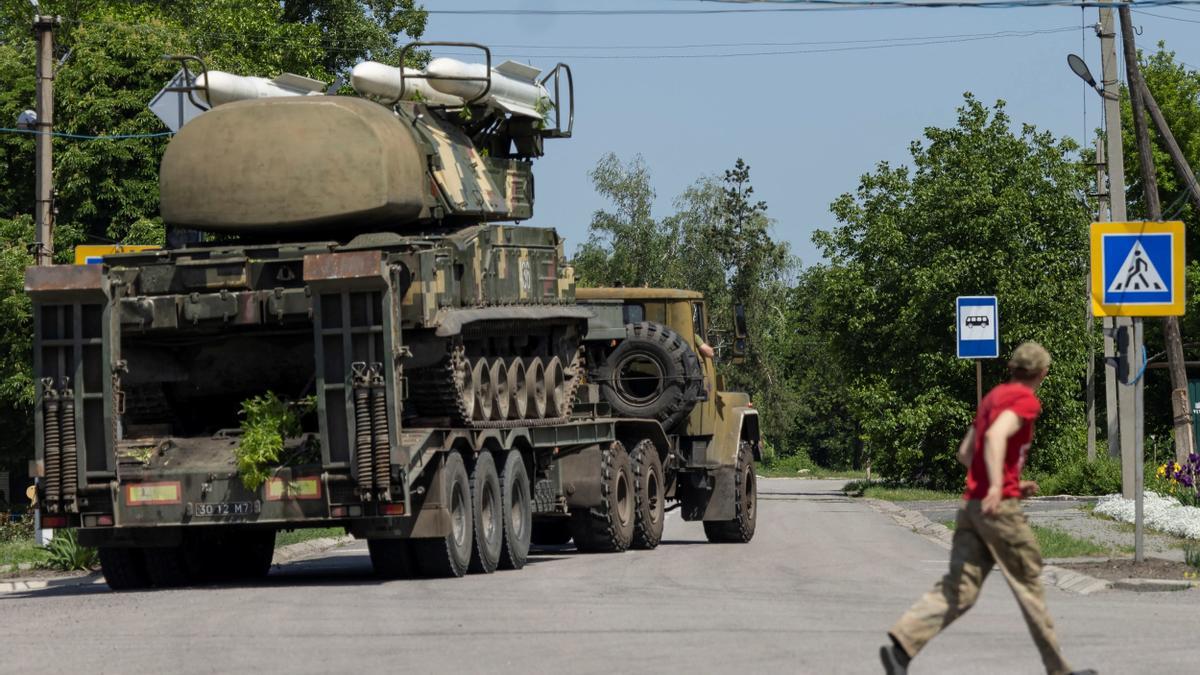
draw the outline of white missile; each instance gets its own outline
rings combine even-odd
[[[536,79],[541,70],[513,61],[508,61],[492,69],[491,85],[481,103],[495,106],[511,114],[539,118],[544,117],[550,98],[547,91]],[[426,69],[429,85],[438,91],[470,100],[480,95],[487,86],[487,66],[483,64],[470,64],[450,58],[442,57],[431,60]],[[478,78],[469,80],[444,78]]]
[[[353,69],[351,75],[351,85],[360,95],[386,102],[394,102],[400,98],[402,82],[400,68],[372,61],[358,63]],[[426,102],[436,105],[461,106],[463,102],[462,98],[445,94],[431,87],[420,71],[410,68],[404,68],[403,88],[405,100]]]
[[[262,77],[242,76],[220,71],[207,71],[196,78],[195,83],[199,96],[211,106],[215,106],[240,100],[271,97],[320,95],[325,86],[322,82],[290,73],[284,73],[271,80]]]

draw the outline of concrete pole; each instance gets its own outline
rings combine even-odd
[[[1094,352],[1089,348],[1086,375],[1086,389],[1085,402],[1087,417],[1087,454],[1089,463],[1095,461],[1097,455],[1096,446],[1097,428],[1095,410],[1095,365]],[[1106,183],[1104,145],[1101,139],[1097,138],[1095,142],[1096,159],[1095,163],[1096,177],[1097,220],[1103,220],[1107,217],[1108,205],[1108,195]],[[1091,276],[1091,269],[1089,264],[1084,280],[1086,312],[1085,330],[1090,340],[1094,329],[1094,314],[1090,298]]]
[[[1100,220],[1123,222],[1127,219],[1123,157],[1123,149],[1119,97],[1119,70],[1115,46],[1115,34],[1114,15],[1111,7],[1100,7],[1098,33],[1101,42],[1102,94],[1104,101],[1107,173],[1110,214],[1102,214]],[[1105,318],[1103,322],[1105,366],[1105,390],[1107,437],[1110,457],[1121,458],[1121,436],[1119,422],[1119,398],[1116,368],[1114,360],[1115,348],[1113,337],[1116,324],[1113,318]]]
[[[36,244],[35,260],[37,265],[53,265],[53,186],[52,169],[53,93],[54,66],[53,51],[53,31],[60,21],[59,17],[38,15],[33,23],[37,42],[37,65],[36,120],[35,153],[36,191],[35,206]]]

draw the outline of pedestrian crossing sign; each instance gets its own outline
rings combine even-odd
[[[1184,225],[1179,221],[1165,222],[1126,222],[1120,223],[1100,222],[1091,224],[1091,296],[1093,311],[1096,316],[1176,316],[1184,314],[1185,290]]]

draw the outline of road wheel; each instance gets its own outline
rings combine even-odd
[[[753,462],[753,453],[748,442],[742,441],[739,446],[735,471],[735,518],[728,521],[704,521],[704,528],[708,541],[716,543],[748,543],[753,537],[756,525],[757,503],[756,480]]]
[[[594,508],[572,510],[571,529],[578,550],[582,552],[618,552],[626,550],[631,544],[635,523],[636,501],[629,456],[620,442],[614,441],[601,452],[601,503]]]
[[[644,439],[635,445],[631,454],[632,469],[635,487],[636,509],[636,521],[632,544],[634,549],[654,549],[661,542],[665,521],[665,485],[662,461],[656,446],[648,439]]]
[[[532,524],[531,539],[532,544],[540,546],[557,546],[566,544],[572,540],[571,520],[568,518],[557,517],[538,519]]]
[[[693,409],[703,386],[703,370],[696,354],[680,335],[666,326],[651,322],[626,325],[626,338],[610,353],[599,367],[596,379],[603,397],[610,405],[615,415],[621,417],[658,419],[668,431],[677,426]]]
[[[474,573],[493,573],[497,568],[503,544],[503,524],[499,476],[491,453],[486,451],[479,454],[473,466],[470,477],[471,493],[471,506],[474,534],[474,543],[469,570]]]
[[[425,576],[442,577],[461,577],[467,571],[472,552],[473,536],[470,482],[462,456],[457,452],[451,452],[446,455],[445,463],[442,468],[443,494],[449,509],[451,531],[444,537],[413,540],[419,568]]]
[[[390,579],[399,579],[413,577],[415,570],[415,566],[412,540],[404,539],[369,539],[367,543],[371,562],[375,574],[380,577]]]
[[[520,569],[526,564],[531,543],[532,525],[532,512],[529,481],[524,461],[519,450],[508,451],[505,462],[500,474],[501,509],[503,517],[503,543],[498,566],[503,569]]]
[[[185,550],[184,545],[165,547],[152,547],[144,549],[147,570],[152,586],[159,588],[172,588],[186,586],[192,583],[194,579]]]
[[[141,549],[129,548],[101,547],[98,552],[102,570],[107,584],[113,591],[135,590],[148,588],[151,582],[146,567],[145,557]]]

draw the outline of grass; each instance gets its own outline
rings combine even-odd
[[[829,479],[842,478],[846,479],[861,478],[865,476],[864,471],[851,469],[831,469],[814,465],[805,455],[791,455],[784,457],[779,457],[759,464],[755,469],[758,474],[765,477],[787,477],[792,478],[799,477],[819,479]]]
[[[868,482],[864,480],[856,480],[848,483],[842,488],[843,492],[852,497],[862,497],[897,502],[920,501],[951,501],[961,499],[961,492],[947,492],[918,488],[906,487],[877,482]]]
[[[278,548],[284,546],[322,538],[335,537],[339,537],[345,534],[344,528],[340,527],[331,527],[327,528],[303,528],[290,531],[279,531],[276,535],[275,547]]]
[[[1062,558],[1109,555],[1111,551],[1091,541],[1079,538],[1055,528],[1036,525],[1031,525],[1040,548],[1043,558]],[[949,520],[941,523],[949,529],[955,530],[956,521]]]
[[[16,565],[24,563],[31,563],[36,567],[41,567],[46,564],[48,557],[46,550],[38,546],[31,539],[27,541],[12,541],[0,543],[0,565]]]

